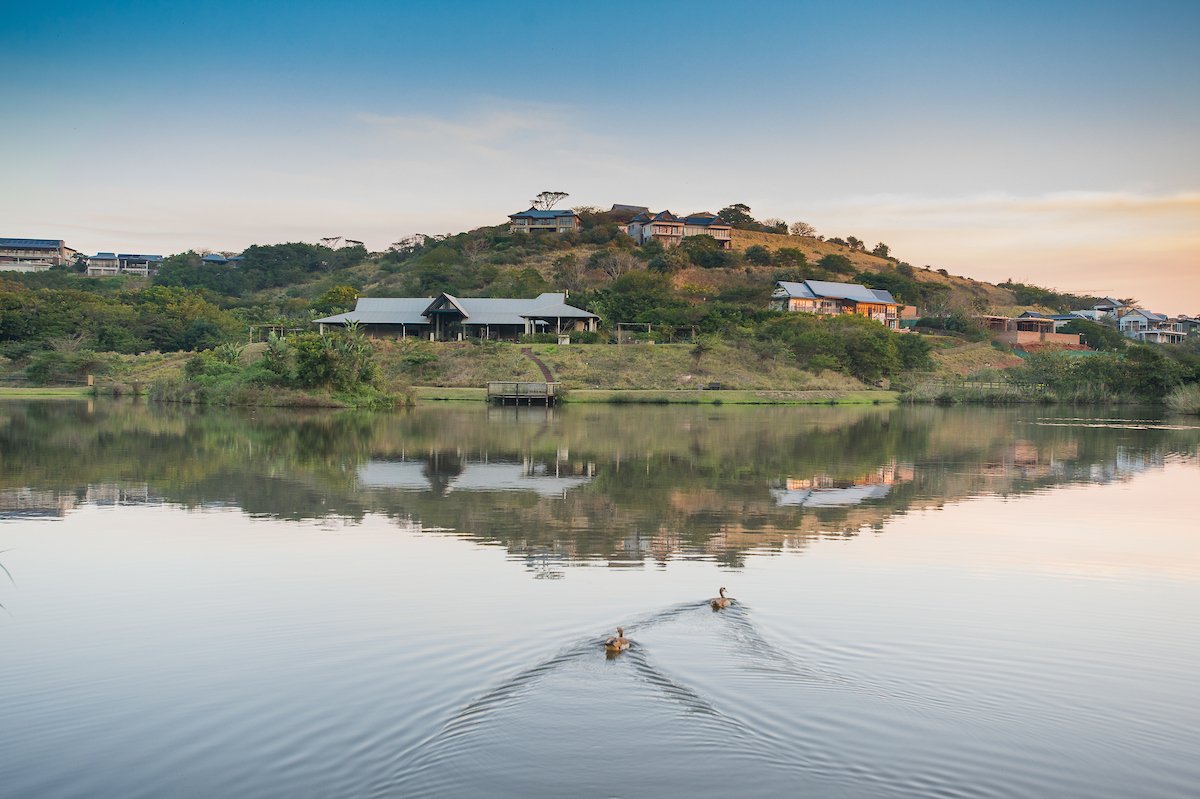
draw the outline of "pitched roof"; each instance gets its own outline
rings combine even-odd
[[[871,289],[859,284],[842,283],[826,281],[807,280],[802,282],[777,281],[777,292],[792,298],[813,299],[826,298],[851,300],[857,302],[899,304],[888,291],[880,289]]]
[[[87,260],[92,261],[97,261],[102,260],[106,261],[111,260],[117,260],[117,256],[111,252],[100,252],[93,256],[89,256]]]
[[[164,256],[160,255],[140,254],[132,254],[122,253],[117,257],[127,260],[144,260],[148,262],[160,262],[164,260]]]
[[[552,209],[544,210],[531,208],[525,211],[509,215],[510,218],[552,219],[567,216],[576,217],[575,212],[569,209]]]
[[[414,298],[359,298],[354,311],[314,320],[318,323],[337,324],[356,322],[367,324],[395,324],[416,325],[427,324],[431,321],[427,315],[438,302],[452,305],[465,315],[463,322],[472,325],[524,325],[526,318],[597,318],[595,314],[566,304],[564,293],[544,293],[538,297],[529,299],[489,298],[458,298],[445,294],[436,297]]]
[[[228,259],[224,256],[218,253],[210,253],[205,255],[200,259],[204,262],[217,263],[227,263]]]
[[[684,220],[687,224],[696,225],[701,225],[709,227],[731,227],[718,216],[709,212],[695,212],[685,217]]]
[[[23,248],[35,249],[58,248],[63,245],[63,240],[51,240],[20,238],[0,238],[0,246],[22,249]]]
[[[648,207],[643,206],[620,204],[613,204],[610,210],[610,213],[615,212],[632,212],[630,211],[648,213],[649,209]]]

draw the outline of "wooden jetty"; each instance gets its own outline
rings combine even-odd
[[[555,405],[559,396],[559,382],[550,382],[497,381],[487,383],[487,400],[491,403],[517,405],[543,405],[550,406]]]

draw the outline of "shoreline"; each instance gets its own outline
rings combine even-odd
[[[885,390],[858,390],[854,391],[832,390],[797,391],[775,390],[615,389],[571,389],[560,399],[561,404],[643,404],[734,405],[855,405],[896,404],[900,402],[900,392]],[[415,399],[427,401],[486,402],[486,388],[415,386],[412,390]]]

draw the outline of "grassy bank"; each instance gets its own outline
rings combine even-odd
[[[82,387],[6,387],[0,388],[0,398],[75,398],[87,396],[93,393],[92,388]]]
[[[444,388],[480,388],[493,380],[545,381],[539,364],[522,352],[527,348],[551,373],[553,380],[572,390],[698,390],[717,383],[723,389],[747,391],[859,391],[868,387],[852,377],[832,371],[812,372],[800,367],[794,357],[759,352],[722,341],[714,342],[698,353],[692,344],[569,345],[454,342],[450,343],[387,340],[375,342],[378,363],[385,381]]]
[[[563,404],[632,404],[747,405],[820,405],[824,404],[855,405],[891,403],[899,402],[899,392],[879,390],[835,391],[709,390],[600,389],[569,390],[562,400]],[[486,400],[486,389],[476,388],[441,387],[421,386],[413,389],[416,399],[426,401],[468,401],[481,402]]]

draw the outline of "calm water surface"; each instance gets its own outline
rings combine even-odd
[[[0,793],[7,797],[986,796],[1179,797],[1200,794],[1200,525],[1200,431],[1195,423],[1150,412],[1059,409],[571,407],[554,411],[446,405],[384,415],[203,411],[116,403],[0,402],[0,551],[0,695]],[[621,624],[635,644],[610,660],[599,643]],[[739,602],[716,614],[703,602],[723,585]]]

